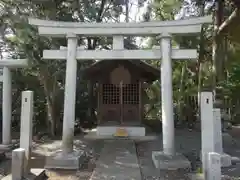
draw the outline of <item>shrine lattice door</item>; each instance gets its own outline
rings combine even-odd
[[[103,119],[107,121],[117,121],[121,123],[130,123],[139,120],[139,84],[135,83],[136,84],[125,84],[119,83],[121,84],[103,84],[103,88],[102,91],[103,93],[102,104],[104,108],[104,115]]]

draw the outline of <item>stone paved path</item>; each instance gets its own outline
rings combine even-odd
[[[96,167],[94,171],[90,180],[141,180],[141,175],[137,157],[136,153],[136,149],[134,141],[128,140],[105,140],[104,142],[104,146],[100,154],[100,157],[97,162]]]

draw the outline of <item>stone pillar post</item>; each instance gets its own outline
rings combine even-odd
[[[67,49],[67,53],[66,72],[65,87],[64,108],[63,127],[62,148],[63,153],[71,153],[73,150],[74,127],[75,119],[75,109],[76,91],[76,87],[77,67],[76,55],[77,47],[77,41],[78,43],[77,36],[74,34],[70,34],[68,35],[67,36],[68,42]]]
[[[5,145],[10,145],[11,143],[11,129],[12,111],[12,81],[11,72],[9,68],[5,67],[3,69],[3,84],[2,97],[3,95],[2,104],[2,144]]]
[[[22,180],[24,175],[24,162],[25,150],[23,148],[19,148],[12,151],[12,180]]]
[[[173,113],[172,84],[172,72],[171,47],[171,36],[168,34],[163,34],[161,38],[161,51],[162,55],[161,70],[161,92],[162,112],[162,121],[163,141],[163,148],[164,154],[171,155],[175,154],[174,123]]]
[[[213,152],[209,152],[211,153],[208,153],[207,167],[208,169],[206,173],[204,175],[205,179],[210,180],[220,180],[221,178],[221,155],[217,153]]]
[[[215,144],[214,142],[215,147],[215,151],[214,152],[221,154],[223,154],[222,136],[222,130],[221,113],[221,109],[219,108],[213,108],[213,119],[214,123],[212,124],[214,124],[213,128],[214,134]]]
[[[205,92],[201,92],[200,102],[201,102],[200,108],[201,124],[201,136],[202,160],[202,165],[204,174],[206,175],[208,170],[207,168],[208,160],[208,153],[210,152],[214,152],[215,150],[214,145],[215,147],[214,131],[214,127],[213,108],[213,94],[211,91],[207,91]]]
[[[21,116],[20,143],[20,148],[24,149],[25,150],[24,167],[24,174],[28,174],[30,171],[31,150],[32,148],[32,130],[33,112],[33,100],[34,96],[33,91],[23,91],[22,93],[21,112]]]

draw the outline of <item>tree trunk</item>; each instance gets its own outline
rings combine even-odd
[[[49,86],[55,86],[55,82],[51,83],[51,84],[49,83],[50,77],[48,74],[48,72],[47,68],[43,67],[44,68],[41,68],[39,76],[40,81],[44,88],[44,91],[46,99],[46,106],[47,116],[46,123],[48,132],[53,138],[56,134],[56,123],[57,121],[55,103],[55,95],[52,87],[51,89]]]
[[[221,25],[223,21],[223,12],[224,0],[216,0],[215,3],[214,23],[213,42],[213,46],[212,57],[213,61],[212,68],[212,89],[214,93],[214,101],[216,98],[216,89],[219,82],[223,80],[223,74],[222,69],[224,58],[225,57],[221,55],[223,50],[223,46],[222,45],[223,41],[222,40],[222,36],[219,34],[218,36],[218,30]]]
[[[181,72],[181,78],[179,87],[178,102],[177,101],[178,106],[179,122],[180,125],[182,122],[183,117],[182,116],[183,112],[182,111],[183,107],[182,109],[182,105],[181,101],[183,97],[184,100],[183,82],[184,83],[186,68],[186,64],[183,64]]]
[[[47,121],[49,135],[50,134],[53,138],[56,134],[56,117],[54,105],[50,99],[49,95],[46,94],[47,106]]]
[[[197,71],[198,69],[197,75],[198,79],[197,80],[197,85],[198,97],[197,101],[198,99],[198,113],[197,111],[198,115],[201,115],[200,114],[200,103],[201,103],[200,101],[201,97],[200,99],[200,94],[202,90],[202,78],[203,62],[205,57],[204,56],[204,51],[205,53],[204,46],[204,29],[202,26],[200,36],[200,44],[199,53],[199,57],[197,65]],[[205,7],[205,2],[203,1],[202,5],[201,3],[200,12],[200,16],[204,16],[205,15],[204,11]],[[197,117],[199,118],[196,120],[200,121],[200,116]]]

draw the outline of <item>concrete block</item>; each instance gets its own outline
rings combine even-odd
[[[227,167],[232,165],[232,162],[233,158],[229,155],[225,153],[221,153],[223,154],[220,154],[221,158],[221,167]],[[200,160],[203,161],[202,156],[200,156]]]
[[[19,148],[12,151],[12,180],[21,180],[23,178],[24,172],[24,162],[25,154],[25,150],[21,148]]]
[[[221,167],[227,167],[232,165],[232,157],[229,155],[225,153],[221,153],[223,154],[220,154],[221,160]]]
[[[208,164],[207,169],[204,173],[205,178],[208,180],[220,180],[221,178],[221,155],[217,153],[213,152],[210,152],[208,155]]]
[[[154,151],[152,153],[152,159],[155,166],[155,167],[159,169],[170,170],[185,169],[189,169],[190,171],[191,165],[191,164],[189,160],[181,154],[180,153],[176,153],[176,154],[172,156],[164,154],[164,152]]]
[[[85,157],[85,153],[82,151],[75,151],[71,153],[67,154],[65,154],[61,151],[51,156],[46,157],[46,160],[45,169],[59,169],[74,170],[78,170],[84,161],[86,156]]]
[[[222,154],[223,152],[222,134],[222,127],[221,116],[221,112],[220,108],[213,108],[213,119],[214,127],[213,125],[214,136],[215,144],[214,142],[215,148],[214,146],[215,150],[215,151],[212,152],[218,152],[216,153]]]

